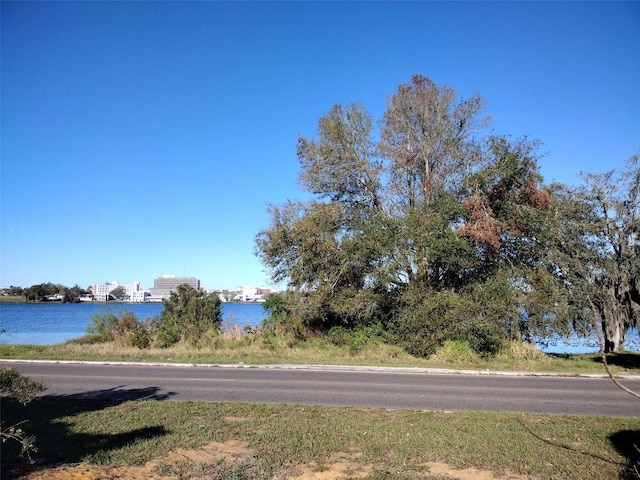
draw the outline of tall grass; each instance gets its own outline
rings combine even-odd
[[[304,340],[294,333],[281,333],[277,335],[270,329],[254,328],[246,330],[236,326],[231,326],[221,333],[206,332],[196,346],[182,342],[168,348],[138,348],[124,345],[120,342],[93,343],[91,336],[57,345],[48,346],[0,345],[0,357],[7,359],[34,359],[163,362],[232,364],[236,363],[255,364],[308,364],[440,368],[438,367],[487,370],[553,371],[567,373],[604,373],[599,355],[557,355],[543,353],[534,346],[516,342],[508,344],[496,356],[480,358],[465,342],[447,342],[428,359],[412,356],[398,346],[387,344],[374,336],[366,341],[356,337],[356,349],[351,341],[339,342],[326,335],[308,335]],[[624,353],[619,355],[612,355],[609,362],[614,372],[631,372],[640,373],[640,354]]]

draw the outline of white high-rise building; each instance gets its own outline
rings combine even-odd
[[[144,302],[149,293],[140,288],[140,282],[137,281],[129,285],[121,284],[117,281],[113,281],[102,284],[96,284],[91,287],[93,297],[97,301],[104,301],[115,300],[111,294],[111,293],[115,288],[120,287],[124,288],[124,301],[133,302]]]
[[[236,294],[233,299],[234,301],[245,302],[263,302],[269,294],[274,292],[269,288],[264,287],[260,286],[246,286],[244,287],[238,287],[236,290]]]

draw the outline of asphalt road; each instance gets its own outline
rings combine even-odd
[[[428,372],[418,369],[393,369],[294,367],[244,367],[141,365],[21,362],[1,361],[0,366],[11,366],[30,377],[44,382],[48,387],[43,395],[60,395],[84,398],[195,400],[213,402],[307,404],[372,407],[376,408],[449,411],[460,410],[526,412],[640,417],[640,400],[620,390],[608,378],[591,378],[539,376],[483,375],[459,373],[448,374]],[[640,392],[640,377],[622,380],[630,388]]]

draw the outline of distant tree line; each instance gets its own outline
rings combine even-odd
[[[628,329],[637,326],[640,313],[640,171],[637,155],[629,159],[624,170],[584,175],[583,185],[545,184],[538,167],[540,141],[484,132],[490,122],[479,94],[459,100],[454,89],[418,75],[390,96],[385,113],[377,124],[361,104],[337,105],[319,119],[316,138],[298,138],[299,181],[313,199],[270,206],[271,224],[256,236],[256,253],[271,272],[273,282],[286,282],[291,290],[276,301],[279,322],[288,322],[315,331],[368,329],[384,335],[415,355],[428,356],[447,340],[465,341],[482,354],[495,353],[505,341],[532,341],[574,331],[580,334],[601,333],[607,353],[621,350]]]
[[[73,287],[67,287],[63,285],[46,282],[48,283],[37,284],[25,289],[18,287],[11,287],[4,289],[5,293],[9,295],[23,295],[28,302],[36,302],[47,301],[50,297],[58,296],[63,303],[75,303],[80,302],[80,297],[87,295],[91,295],[91,288],[84,289],[75,284]]]

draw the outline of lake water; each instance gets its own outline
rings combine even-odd
[[[73,304],[52,303],[0,303],[0,343],[9,344],[25,344],[48,345],[60,343],[86,335],[92,314],[110,312],[118,315],[125,310],[130,311],[142,320],[159,315],[163,308],[161,303],[82,303]],[[262,303],[222,303],[223,329],[232,324],[242,328],[248,325],[256,326],[262,323],[266,316]],[[548,346],[538,345],[544,352],[565,353],[590,353],[600,351],[596,338],[584,339],[575,337],[570,339],[558,338]],[[640,338],[637,330],[633,329],[627,332],[626,349],[635,352],[640,352]]]
[[[135,314],[138,319],[142,320],[159,315],[163,309],[162,303],[87,303],[70,304],[56,303],[0,303],[0,343],[9,344],[24,344],[47,345],[62,343],[85,335],[93,314],[111,312],[119,316],[125,310]],[[248,325],[257,326],[266,318],[262,303],[222,303],[223,327],[233,324],[243,328]]]

